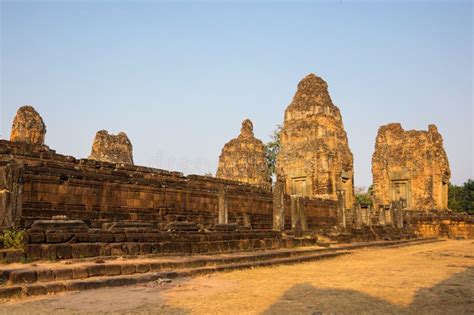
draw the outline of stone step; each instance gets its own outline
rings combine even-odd
[[[84,279],[60,281],[56,281],[45,283],[37,283],[0,287],[0,299],[9,299],[17,297],[35,296],[55,293],[67,291],[78,291],[108,287],[124,286],[155,281],[161,279],[172,279],[180,277],[186,277],[215,272],[266,266],[281,264],[290,264],[309,261],[332,258],[351,253],[348,251],[335,251],[337,252],[312,254],[295,257],[283,258],[259,261],[238,263],[203,267],[177,269],[173,271],[151,272],[139,274],[108,276],[100,276]]]
[[[113,286],[126,285],[156,280],[163,277],[189,276],[194,274],[280,264],[294,263],[334,257],[347,254],[357,249],[367,247],[396,247],[420,244],[439,241],[435,239],[418,239],[414,240],[365,243],[356,244],[334,248],[321,248],[288,250],[229,255],[220,255],[200,257],[193,257],[185,259],[181,258],[174,261],[154,259],[147,261],[128,259],[113,262],[109,264],[87,262],[60,268],[54,266],[48,269],[40,267],[14,268],[0,271],[4,283],[0,287],[0,297],[7,298],[18,296],[40,295],[55,292],[89,289],[106,286]]]

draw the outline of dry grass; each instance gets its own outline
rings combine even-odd
[[[375,313],[388,312],[410,312],[436,310],[453,311],[453,305],[440,306],[443,295],[455,302],[456,311],[474,311],[474,282],[473,271],[467,269],[474,266],[474,241],[450,241],[439,243],[394,249],[362,250],[352,255],[330,260],[287,266],[246,270],[195,278],[179,288],[166,292],[167,301],[169,305],[196,313],[228,314],[233,313],[259,314],[266,311],[270,313],[304,313],[323,312],[350,313],[371,312]],[[435,310],[430,305],[436,305]]]

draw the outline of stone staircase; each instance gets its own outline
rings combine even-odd
[[[66,291],[76,291],[107,287],[123,286],[160,280],[191,276],[221,271],[304,262],[332,258],[348,254],[360,248],[375,247],[396,247],[421,244],[440,241],[434,238],[415,239],[349,244],[351,245],[317,246],[279,249],[267,251],[257,251],[234,253],[224,253],[212,255],[189,255],[171,256],[153,255],[118,257],[100,257],[64,260],[53,262],[40,262],[29,264],[18,264],[0,265],[0,299],[6,299],[49,294]]]

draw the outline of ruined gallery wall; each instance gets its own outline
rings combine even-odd
[[[318,199],[301,197],[300,201],[305,212],[308,226],[308,229],[329,228],[336,226],[338,223],[338,217],[337,202],[330,200]],[[285,218],[285,227],[287,230],[291,229],[291,225],[292,223],[291,219],[292,215],[291,210],[291,201],[290,196],[285,196],[284,200]]]
[[[424,237],[445,237],[457,239],[474,239],[474,217],[464,214],[449,212],[434,212],[428,213],[415,213],[414,214],[408,213],[405,218],[405,220],[409,227],[417,236]]]
[[[19,164],[21,176],[17,177],[17,182],[21,184],[20,191],[16,195],[21,197],[21,206],[15,212],[18,216],[15,221],[26,225],[37,219],[48,219],[55,215],[66,215],[70,218],[80,219],[96,224],[109,220],[136,220],[159,223],[188,220],[207,226],[217,223],[218,213],[218,190],[225,186],[227,190],[227,205],[229,222],[249,223],[255,228],[272,229],[272,195],[270,191],[253,186],[219,179],[200,176],[184,176],[180,173],[130,165],[105,163],[86,159],[79,160],[57,154],[52,151],[42,151],[23,143],[13,143],[6,141],[0,141],[0,160],[4,165]],[[313,204],[308,210],[308,216],[313,217],[312,222],[318,222],[317,217],[320,213]],[[0,212],[6,213],[4,206]]]

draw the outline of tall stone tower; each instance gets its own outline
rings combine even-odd
[[[401,201],[406,210],[446,210],[448,199],[448,185],[450,177],[450,169],[448,159],[443,146],[443,140],[435,125],[429,125],[428,131],[409,130],[405,131],[399,123],[391,123],[379,128],[372,160],[373,190],[376,207],[389,205],[394,201]]]
[[[295,96],[285,112],[284,123],[281,135],[281,148],[277,160],[277,175],[284,179],[287,193],[301,196],[316,197],[333,200],[337,200],[339,196],[344,199],[344,203],[347,209],[352,206],[354,199],[353,176],[353,158],[343,124],[339,108],[334,105],[328,92],[327,82],[312,73],[299,82]]]
[[[254,137],[252,122],[248,118],[242,122],[240,135],[230,141],[225,145],[219,158],[219,163],[216,177],[224,179],[232,180],[260,186],[266,188],[270,188],[270,181],[267,162],[265,156],[265,149],[262,141]]]

